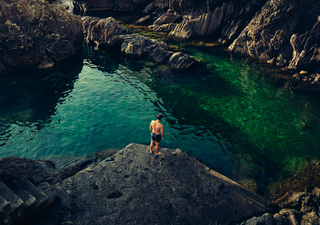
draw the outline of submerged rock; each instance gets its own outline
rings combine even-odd
[[[79,16],[71,14],[63,7],[56,5],[51,5],[47,2],[38,0],[24,0],[11,4],[5,4],[1,7],[0,16],[0,22],[1,26],[0,33],[0,74],[16,68],[31,69],[52,67],[54,63],[63,59],[73,54],[82,47],[83,37],[82,23]]]

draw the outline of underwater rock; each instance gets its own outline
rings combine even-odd
[[[0,13],[1,28],[0,33],[0,74],[16,68],[30,69],[41,68],[46,68],[52,66],[55,62],[60,61],[73,54],[82,47],[83,37],[82,25],[80,17],[69,13],[64,7],[56,5],[52,5],[47,2],[38,0],[23,0],[12,4],[6,4],[2,5]]]

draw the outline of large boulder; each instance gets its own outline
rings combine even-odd
[[[28,68],[32,69],[39,68],[45,68],[53,66],[55,62],[59,61],[73,54],[82,47],[83,37],[83,29],[80,17],[70,13],[63,7],[56,5],[52,5],[45,1],[37,0],[23,0],[10,4],[3,4],[0,13],[0,74],[16,68]]]

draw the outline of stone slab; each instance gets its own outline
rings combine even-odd
[[[212,170],[186,153],[178,149],[174,150],[161,148],[162,154],[158,157],[149,153],[149,145],[130,144],[119,152],[96,165],[87,168],[62,181],[61,188],[64,192],[64,201],[67,194],[73,206],[72,219],[73,224],[222,224],[228,224],[268,212],[272,211],[272,204],[261,197],[249,191],[230,179]]]

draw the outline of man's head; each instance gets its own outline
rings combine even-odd
[[[158,114],[157,117],[158,120],[161,120],[163,116],[162,114]]]

